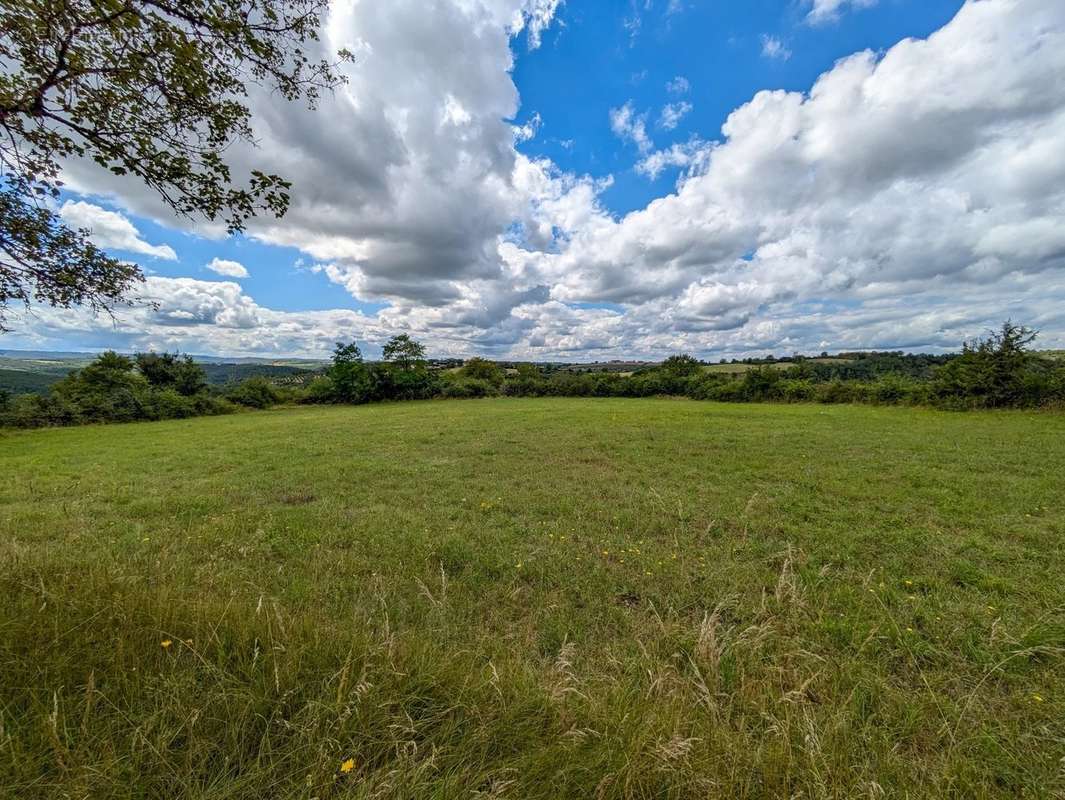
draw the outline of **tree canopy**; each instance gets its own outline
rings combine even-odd
[[[392,337],[383,347],[383,359],[396,365],[402,369],[408,370],[420,366],[424,366],[426,353],[425,345],[413,340],[408,334],[404,333]]]
[[[130,296],[143,277],[138,267],[107,256],[89,242],[88,232],[68,229],[52,208],[51,198],[58,198],[64,161],[88,158],[115,175],[139,178],[179,215],[224,222],[231,232],[242,230],[249,218],[259,213],[283,214],[288,208],[290,183],[280,176],[253,169],[248,176],[235,176],[222,154],[236,141],[254,141],[247,96],[251,85],[265,85],[287,100],[305,99],[312,107],[322,90],[335,87],[342,79],[332,62],[316,57],[312,43],[329,0],[0,0],[0,136],[0,330],[9,303],[37,301],[60,307],[83,305],[106,312]]]

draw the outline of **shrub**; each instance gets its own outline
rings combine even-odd
[[[782,379],[781,373],[778,369],[767,366],[753,368],[744,373],[742,380],[742,396],[745,401],[762,401],[778,399],[779,395],[778,389]]]
[[[231,387],[225,393],[225,398],[231,402],[251,408],[264,409],[276,405],[282,401],[282,393],[274,384],[262,377],[253,377]]]
[[[812,380],[804,378],[788,378],[780,381],[777,389],[780,399],[789,402],[808,402],[813,400],[816,395],[816,386]]]
[[[475,357],[466,361],[463,367],[459,370],[459,374],[465,378],[484,381],[497,388],[503,381],[505,375],[496,363],[479,357]]]
[[[200,415],[194,401],[173,388],[168,388],[152,392],[144,406],[144,414],[147,419],[157,420],[181,418],[185,418]]]
[[[461,377],[457,379],[449,380],[443,383],[442,396],[446,398],[482,398],[497,395],[498,391],[497,387],[488,381],[482,379]]]
[[[323,404],[337,402],[335,387],[331,378],[327,374],[313,379],[304,392],[301,402],[313,404],[319,403]]]
[[[368,368],[369,386],[367,393],[367,400],[413,400],[428,399],[439,394],[439,378],[422,364],[409,367],[402,367],[391,364],[373,366]]]
[[[828,382],[817,385],[815,396],[814,398],[817,402],[827,404],[837,404],[853,402],[855,394],[851,383],[839,379],[835,379]]]
[[[7,427],[32,428],[80,424],[87,421],[81,414],[79,409],[67,400],[62,398],[32,394],[24,394],[12,398],[0,415],[0,424]]]

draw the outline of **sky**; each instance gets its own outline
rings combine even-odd
[[[148,188],[77,161],[65,164],[60,213],[113,255],[140,264],[147,276],[139,302],[110,316],[45,308],[14,316],[0,349],[175,350],[197,354],[324,357],[337,341],[358,341],[372,358],[391,335],[408,331],[434,355],[577,361],[661,357],[682,351],[704,359],[864,349],[948,351],[1009,318],[1040,330],[1042,347],[1065,348],[1065,3],[1054,0],[334,0],[323,24],[321,48],[355,52],[346,85],[311,110],[254,88],[249,95],[256,141],[226,152],[237,176],[257,167],[292,179],[292,205],[283,219],[257,218],[237,237],[203,220],[177,219]]]

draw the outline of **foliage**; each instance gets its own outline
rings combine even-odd
[[[333,353],[332,365],[327,373],[331,383],[332,390],[330,398],[331,402],[356,403],[366,402],[369,398],[371,385],[369,371],[364,363],[361,351],[354,341],[346,345],[338,342]]]
[[[953,409],[992,407],[1065,407],[1065,362],[1038,357],[1026,351],[1036,334],[1008,322],[988,339],[966,344],[963,354],[948,358],[886,354],[849,354],[868,365],[847,371],[821,370],[819,364],[803,358],[783,363],[750,363],[739,374],[707,369],[690,356],[676,356],[631,374],[555,369],[525,363],[506,369],[484,358],[471,358],[459,369],[432,369],[424,358],[425,348],[406,334],[395,337],[385,346],[386,361],[367,364],[357,343],[337,344],[329,370],[302,386],[281,386],[263,376],[228,385],[219,393],[228,403],[256,409],[286,403],[361,403],[439,398],[532,397],[640,398],[670,396],[722,402],[765,402],[833,404],[924,405]],[[233,408],[201,401],[212,393],[199,366],[174,354],[138,354],[135,361],[109,352],[91,366],[57,383],[48,399],[9,401],[5,410],[0,405],[0,424],[26,427],[94,421],[124,421],[212,413]],[[182,403],[152,393],[169,391],[197,402]],[[908,364],[897,372],[887,367]]]
[[[436,374],[428,369],[425,346],[404,333],[392,337],[383,347],[384,364],[375,366],[372,370],[373,386],[370,399],[379,400],[412,400],[427,399],[438,395],[440,391],[439,382]]]
[[[383,347],[383,359],[404,370],[421,369],[426,368],[426,348],[420,343],[412,339],[407,333],[393,336]]]
[[[961,356],[950,361],[936,372],[933,388],[935,395],[946,402],[979,407],[1016,407],[1031,404],[1030,391],[1038,386],[1037,376],[1032,372],[1045,373],[1052,366],[1036,360],[1028,351],[1028,347],[1037,337],[1037,332],[1007,320],[999,331],[991,332],[986,338],[965,343]]]
[[[42,427],[73,424],[173,419],[227,413],[239,406],[264,408],[286,400],[283,391],[262,378],[252,379],[229,388],[224,398],[209,390],[200,367],[189,357],[166,353],[140,353],[131,358],[108,350],[83,369],[73,371],[53,385],[48,395],[24,394],[0,405],[0,425],[15,427]]]
[[[206,375],[203,369],[192,360],[191,356],[186,355],[182,358],[177,354],[148,352],[135,354],[135,362],[138,370],[153,388],[171,388],[183,396],[190,397],[203,392],[207,387]]]
[[[129,295],[143,276],[138,268],[106,256],[88,241],[87,232],[69,230],[43,199],[59,196],[61,163],[73,159],[89,159],[115,175],[138,178],[177,214],[223,220],[230,231],[241,230],[249,217],[262,212],[283,215],[289,203],[289,183],[279,176],[252,169],[250,176],[235,176],[222,154],[236,141],[254,141],[247,99],[251,85],[262,85],[289,101],[305,98],[312,106],[321,90],[334,87],[341,79],[333,65],[316,57],[309,43],[316,38],[327,0],[0,0],[0,165],[6,178],[0,189],[0,317],[10,301],[38,301],[65,307],[82,304],[106,312]]]
[[[669,356],[658,368],[664,372],[679,376],[691,376],[701,371],[701,365],[699,361],[690,355],[684,354]]]
[[[280,389],[264,377],[252,377],[230,387],[226,390],[224,397],[231,402],[251,408],[262,409],[276,405],[282,402],[283,394]]]
[[[135,264],[111,258],[89,241],[88,232],[70,230],[48,206],[34,204],[18,181],[0,177],[0,332],[6,331],[5,310],[12,303],[27,305],[37,302],[63,308],[85,305],[95,312],[111,310],[132,292],[144,278]],[[3,159],[4,148],[0,147],[0,166],[9,167]],[[0,87],[4,79],[0,72]]]
[[[504,373],[496,363],[479,357],[475,357],[466,361],[464,365],[459,371],[460,375],[465,378],[484,381],[494,386],[498,386],[503,382]]]

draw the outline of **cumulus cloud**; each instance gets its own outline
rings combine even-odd
[[[650,153],[635,166],[637,172],[655,181],[669,167],[686,169],[693,173],[699,171],[706,163],[712,150],[712,145],[695,136],[687,142],[681,143],[675,143],[668,148]]]
[[[687,101],[680,101],[676,103],[670,103],[664,106],[661,111],[658,123],[659,127],[667,131],[674,130],[680,122],[693,108],[692,104]]]
[[[92,242],[103,249],[115,249],[170,260],[177,260],[177,255],[169,245],[153,245],[144,240],[133,224],[121,214],[84,201],[71,201],[67,200],[59,210],[60,217],[70,228],[90,230]]]
[[[616,136],[625,141],[630,141],[635,144],[641,153],[645,153],[652,149],[653,144],[646,131],[647,114],[638,114],[634,111],[632,102],[628,101],[623,106],[610,109],[609,114],[611,129]]]
[[[533,114],[526,123],[520,126],[516,126],[514,130],[516,140],[520,142],[531,140],[536,137],[543,123],[541,115],[538,112]]]
[[[564,0],[529,0],[519,13],[527,29],[528,48],[534,50],[540,47],[543,33],[549,28]]]
[[[808,94],[764,91],[731,114],[723,129],[724,141],[709,150],[702,169],[681,181],[678,191],[616,221],[608,219],[574,237],[568,250],[552,258],[548,271],[558,279],[553,295],[573,300],[645,303],[657,297],[681,298],[689,318],[742,320],[775,304],[820,298],[900,298],[950,287],[965,294],[1021,274],[1059,281],[1065,260],[1058,231],[1065,211],[1065,163],[1044,156],[1065,149],[1065,88],[1047,78],[1065,71],[1065,9],[1051,0],[989,0],[967,4],[952,23],[926,41],[906,40],[882,55],[859,52],[823,75]]]
[[[249,273],[245,266],[239,262],[225,259],[215,257],[206,266],[207,269],[221,275],[236,278],[245,278],[249,277]]]
[[[844,8],[849,6],[856,9],[869,8],[877,5],[879,0],[810,0],[810,10],[806,19],[812,24],[821,24],[838,20]]]
[[[763,56],[770,59],[775,60],[787,61],[791,58],[792,52],[783,42],[780,38],[773,36],[763,34],[761,38],[761,51]]]
[[[1059,0],[982,0],[966,3],[952,22],[926,40],[908,39],[881,53],[861,52],[839,61],[806,92],[762,91],[731,113],[715,142],[711,133],[656,151],[643,115],[630,102],[610,112],[611,128],[642,154],[637,170],[654,178],[670,167],[681,170],[674,190],[636,211],[615,217],[599,200],[611,177],[569,175],[547,160],[527,158],[515,151],[518,98],[511,77],[514,19],[534,6],[517,0],[334,4],[323,46],[348,46],[361,54],[349,85],[314,114],[261,97],[253,98],[260,150],[234,150],[238,168],[265,163],[294,180],[292,210],[281,220],[256,220],[248,235],[302,250],[327,277],[361,299],[385,299],[390,305],[374,316],[350,311],[284,312],[260,307],[233,282],[149,283],[163,299],[157,311],[133,309],[117,329],[81,314],[41,312],[22,345],[75,330],[88,347],[106,335],[206,352],[326,353],[334,339],[362,337],[371,343],[406,329],[439,353],[592,358],[618,353],[653,356],[684,350],[703,355],[872,347],[949,348],[1009,315],[1045,330],[1044,345],[1065,345],[1065,83],[1065,8]],[[171,220],[150,193],[80,167],[71,167],[71,180],[149,216]]]
[[[496,253],[497,240],[525,205],[510,183],[517,159],[514,128],[506,122],[518,111],[518,96],[512,80],[511,36],[523,26],[542,31],[560,5],[529,0],[453,0],[429,4],[416,0],[395,0],[385,3],[333,3],[321,34],[323,55],[345,46],[357,55],[357,63],[344,67],[350,83],[322,99],[317,111],[284,102],[265,90],[250,96],[257,147],[241,145],[226,151],[237,177],[265,165],[292,181],[292,205],[283,219],[257,218],[247,234],[266,243],[299,248],[312,259],[334,264],[366,298],[417,303],[458,296],[453,282],[501,277],[503,271]],[[80,162],[67,169],[67,182],[76,190],[110,195],[133,212],[184,227],[151,191]],[[194,229],[207,236],[223,236],[225,231],[204,223]]]

